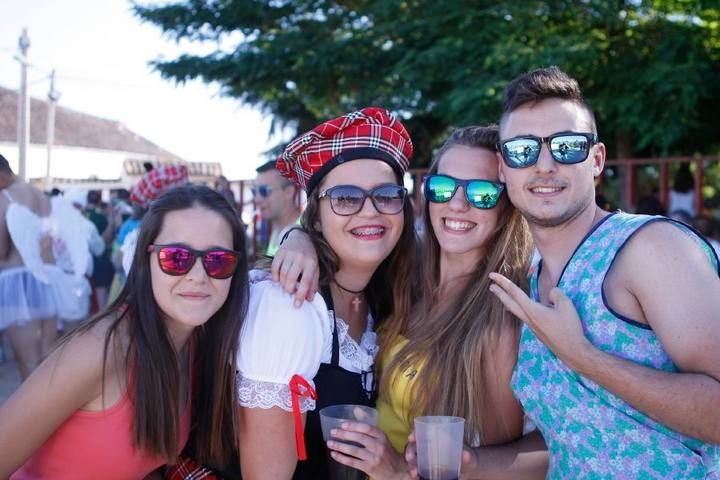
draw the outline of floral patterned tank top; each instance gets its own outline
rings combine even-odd
[[[523,326],[518,360],[512,379],[512,388],[527,414],[542,432],[550,452],[550,462],[547,479],[720,479],[720,445],[708,444],[681,434],[656,422],[591,380],[570,370],[527,327]],[[652,368],[669,372],[678,371],[651,328],[615,313],[608,307],[603,291],[603,282],[617,255],[637,230],[652,222],[670,221],[691,236],[709,257],[714,266],[718,269],[718,260],[709,244],[688,227],[667,218],[616,213],[606,217],[586,236],[567,263],[557,286],[572,300],[581,319],[586,337],[598,348],[610,354]],[[537,300],[540,265],[530,278],[531,297]]]

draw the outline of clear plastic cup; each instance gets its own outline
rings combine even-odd
[[[370,407],[358,405],[336,405],[322,408],[319,412],[324,441],[332,440],[361,447],[364,446],[356,443],[338,439],[332,437],[330,433],[332,429],[340,429],[343,422],[350,421],[364,423],[377,426],[378,416],[377,410]],[[366,480],[366,474],[358,470],[341,464],[332,459],[327,450],[329,471],[329,476],[331,480]]]
[[[426,480],[452,480],[459,479],[460,473],[464,431],[464,418],[448,416],[427,416],[415,418],[415,436],[416,440],[418,472],[421,479]]]

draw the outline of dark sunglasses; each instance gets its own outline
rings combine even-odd
[[[256,185],[251,188],[251,192],[253,196],[258,196],[258,195],[264,198],[266,198],[271,195],[273,189],[274,188],[268,185],[260,184],[262,185]]]
[[[580,163],[586,160],[589,154],[590,148],[598,142],[598,136],[592,133],[563,132],[544,137],[540,137],[529,135],[518,136],[498,143],[498,148],[506,165],[511,168],[524,168],[529,167],[537,163],[543,142],[547,145],[553,159],[557,162],[563,164],[573,164]]]
[[[156,252],[160,268],[164,273],[174,276],[180,276],[188,273],[193,267],[197,258],[201,258],[203,267],[208,276],[215,279],[227,279],[233,275],[238,265],[240,252],[218,248],[200,251],[182,245],[148,245],[147,252]]]
[[[472,179],[468,180],[458,179],[447,175],[437,174],[424,177],[424,190],[426,198],[431,202],[436,203],[445,203],[450,201],[457,191],[458,187],[463,187],[465,192],[465,196],[469,204],[478,209],[490,209],[495,207],[501,194],[505,187],[504,184],[483,179]]]
[[[384,184],[367,191],[357,186],[351,185],[340,185],[332,187],[319,194],[317,199],[329,198],[332,211],[337,215],[346,216],[352,215],[361,211],[365,202],[366,198],[370,198],[373,205],[379,214],[396,214],[402,211],[407,194],[407,190],[402,186],[395,184]]]

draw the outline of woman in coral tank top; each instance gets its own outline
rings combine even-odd
[[[71,334],[56,348],[0,410],[0,478],[25,479],[141,479],[174,459],[186,444],[191,424],[194,428],[198,460],[224,465],[236,445],[234,430],[237,403],[234,366],[228,360],[236,358],[237,342],[247,304],[248,288],[244,233],[234,211],[222,196],[207,187],[188,185],[171,189],[153,203],[142,223],[135,258],[122,294],[108,309]]]

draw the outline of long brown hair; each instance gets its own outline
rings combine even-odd
[[[521,286],[525,284],[531,250],[531,239],[526,222],[503,193],[496,207],[499,211],[497,226],[485,246],[486,255],[480,259],[470,274],[453,281],[451,285],[440,285],[440,246],[432,228],[429,213],[429,202],[425,200],[424,213],[425,236],[423,245],[422,286],[420,298],[410,311],[395,311],[382,337],[381,354],[385,353],[403,336],[410,340],[393,358],[382,372],[380,394],[386,397],[396,379],[411,366],[419,367],[411,387],[412,409],[408,414],[410,418],[423,415],[457,415],[466,419],[466,443],[472,443],[476,434],[483,435],[484,394],[491,384],[486,374],[498,340],[502,332],[508,329],[516,336],[519,331],[519,322],[489,290],[489,272],[500,272]],[[497,126],[485,127],[467,127],[454,132],[435,156],[428,174],[437,173],[439,161],[451,147],[462,145],[494,152],[498,134]]]
[[[117,299],[102,312],[91,319],[71,335],[87,332],[105,318],[112,319],[106,333],[103,358],[103,386],[110,341],[117,345],[120,329],[128,332],[129,341],[124,352],[126,372],[134,371],[128,390],[134,409],[132,430],[134,446],[173,462],[177,459],[180,436],[180,357],[172,342],[160,309],[154,298],[151,282],[148,247],[159,234],[167,213],[199,206],[218,213],[228,222],[233,233],[233,250],[245,253],[245,236],[237,215],[224,197],[206,186],[187,185],[174,188],[153,202],[141,223],[136,250],[126,284]],[[226,465],[237,446],[235,427],[237,423],[237,396],[234,365],[241,326],[247,309],[248,293],[247,257],[243,254],[232,280],[227,299],[219,310],[204,324],[194,330],[194,364],[190,366],[194,371],[191,394],[196,457],[203,464]]]
[[[404,224],[400,238],[391,253],[377,268],[364,291],[369,308],[376,322],[377,328],[395,310],[407,311],[411,306],[413,292],[417,290],[411,280],[416,278],[413,263],[417,257],[419,246],[417,235],[414,229],[414,215],[412,205],[406,200],[403,209]],[[321,189],[318,187],[308,196],[306,208],[301,221],[313,244],[318,256],[320,275],[319,285],[329,285],[339,268],[339,261],[335,253],[316,226],[319,216],[319,200],[316,193]]]

